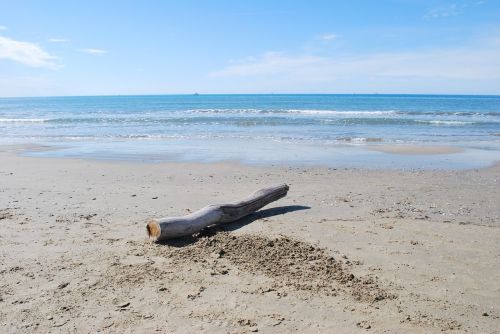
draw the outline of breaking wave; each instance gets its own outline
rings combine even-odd
[[[43,123],[49,121],[49,119],[33,118],[27,119],[29,118],[0,118],[0,123]]]

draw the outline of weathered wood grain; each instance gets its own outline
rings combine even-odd
[[[258,190],[242,200],[232,203],[217,205],[210,205],[188,215],[179,217],[169,217],[157,219],[150,219],[147,223],[147,230],[149,238],[154,241],[157,241],[191,235],[199,231],[208,226],[236,221],[260,209],[266,205],[285,196],[289,189],[288,185],[284,184]]]

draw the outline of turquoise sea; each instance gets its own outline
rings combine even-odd
[[[418,168],[471,168],[487,166],[500,159],[500,96],[403,95],[206,95],[193,95],[68,97],[0,98],[0,144],[21,144],[28,143],[56,146],[55,150],[26,153],[39,156],[72,157],[99,159],[114,159],[155,162],[175,160],[207,162],[229,160],[260,164],[325,165],[333,167]],[[372,150],[373,146],[397,144],[455,146],[465,149],[463,153],[432,155],[396,155]]]

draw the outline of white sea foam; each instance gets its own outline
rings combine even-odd
[[[458,126],[465,125],[474,124],[474,122],[462,121],[441,120],[440,120],[416,120],[416,122],[421,123],[435,125],[449,125]]]
[[[349,110],[345,111],[341,110],[333,110],[311,109],[255,109],[251,108],[247,109],[240,109],[237,108],[233,109],[192,109],[184,111],[190,113],[204,113],[211,114],[209,113],[222,114],[226,113],[229,114],[293,114],[318,115],[364,115],[368,116],[373,115],[386,115],[397,114],[398,112],[394,110],[385,110],[381,111],[377,110]]]
[[[218,109],[208,108],[205,108],[201,109],[193,109],[185,110],[185,112],[190,113],[217,113],[215,114],[222,113],[234,114],[245,113],[262,113],[266,112],[266,110],[258,109],[250,109],[252,108],[246,109],[237,109],[239,108],[231,109]]]
[[[41,119],[37,118],[27,119],[7,118],[0,118],[0,123],[42,123],[47,121],[50,119]]]
[[[384,141],[383,138],[377,137],[339,137],[341,138],[336,138],[340,141],[352,143],[363,143],[378,142],[382,142]]]
[[[371,110],[361,111],[351,111],[329,110],[320,110],[312,109],[308,110],[294,109],[289,109],[284,112],[291,113],[305,114],[322,115],[387,115],[396,114],[397,112],[393,110],[385,111],[375,111]]]

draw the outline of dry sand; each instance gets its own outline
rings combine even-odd
[[[465,171],[376,171],[318,168],[252,167],[233,164],[191,164],[177,163],[143,164],[20,157],[4,147],[0,155],[0,323],[2,333],[25,332],[89,332],[244,333],[249,332],[276,333],[343,333],[362,332],[385,333],[416,333],[449,332],[498,333],[500,326],[500,167]],[[243,221],[208,230],[197,236],[160,244],[152,244],[146,239],[145,220],[150,217],[181,215],[213,203],[230,201],[245,196],[258,188],[283,182],[290,184],[289,195]]]

